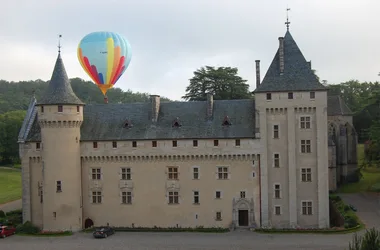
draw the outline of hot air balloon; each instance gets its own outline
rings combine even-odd
[[[77,54],[80,64],[93,81],[99,88],[105,97],[105,101],[107,104],[107,99],[106,94],[109,89],[113,87],[118,80],[123,74],[127,68],[131,60],[131,48],[129,42],[123,37],[120,34],[112,32],[94,32],[85,36],[80,42],[78,46]]]

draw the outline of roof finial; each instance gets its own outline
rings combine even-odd
[[[62,35],[59,35],[58,44],[58,51],[60,55],[61,49],[61,43],[60,43]]]
[[[289,30],[289,23],[290,25],[288,13],[290,10],[291,9],[287,7],[286,12],[287,10],[287,21],[285,22],[287,29],[288,32]]]

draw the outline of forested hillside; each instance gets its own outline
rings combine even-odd
[[[9,82],[0,79],[0,114],[16,110],[26,110],[34,91],[37,100],[42,96],[49,83],[41,80],[31,81]],[[88,104],[93,103],[104,103],[104,97],[96,85],[88,81],[85,81],[79,78],[72,78],[71,83],[72,87],[77,96],[83,101]],[[145,102],[149,100],[149,93],[135,93],[131,91],[124,91],[119,88],[113,88],[106,92],[110,103],[118,103]],[[162,97],[161,101],[170,101],[169,99]]]

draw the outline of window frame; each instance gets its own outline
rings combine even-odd
[[[301,215],[303,215],[312,216],[313,214],[313,201],[311,200],[302,200],[301,203]]]
[[[312,182],[312,169],[310,168],[301,168],[301,182]]]
[[[300,150],[302,154],[308,154],[312,153],[311,146],[311,140],[309,139],[302,139],[300,145],[301,145]]]
[[[167,179],[170,180],[179,180],[179,167],[177,166],[167,166]]]

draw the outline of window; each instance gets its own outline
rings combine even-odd
[[[311,153],[311,140],[301,140],[301,152],[304,153]]]
[[[275,215],[281,215],[281,207],[279,206],[275,206]]]
[[[218,172],[218,179],[228,179],[228,167],[219,167],[217,168]]]
[[[300,125],[301,123],[301,129],[309,129],[311,127],[310,116],[301,116],[300,121],[301,119]]]
[[[216,212],[216,216],[215,220],[217,221],[221,221],[222,219],[222,213],[220,212]]]
[[[132,147],[137,147],[137,142],[136,141],[132,141]]]
[[[240,198],[246,198],[246,192],[244,191],[240,191]]]
[[[61,181],[57,181],[56,184],[56,192],[62,192],[62,185]]]
[[[63,112],[63,106],[62,105],[58,105],[58,112]]]
[[[93,168],[92,171],[92,179],[95,180],[100,180],[101,178],[101,169],[99,168]]]
[[[176,191],[173,191],[169,192],[169,204],[179,204],[179,193]]]
[[[301,171],[301,178],[302,182],[310,182],[312,181],[311,176],[311,168],[302,168]]]
[[[97,204],[103,203],[102,202],[102,192],[98,191],[94,191],[93,193],[92,191],[92,203]]]
[[[168,167],[168,179],[173,180],[178,180],[178,167]]]
[[[193,140],[193,147],[198,147],[198,140]]]
[[[267,93],[266,96],[266,100],[271,100],[272,98],[272,97],[271,93]]]
[[[280,199],[281,197],[281,192],[280,185],[279,184],[275,184],[274,188],[275,190],[274,189],[275,193],[275,197],[276,199]]]
[[[98,143],[97,142],[93,142],[93,148],[98,148]]]
[[[122,192],[122,203],[125,204],[132,204],[132,192],[128,191],[129,192]]]
[[[221,191],[216,191],[215,196],[216,199],[221,199]]]
[[[277,154],[274,154],[274,160],[273,158],[274,164],[273,162],[274,166],[274,167],[279,168],[280,166],[280,159],[279,154],[275,153]]]
[[[274,139],[278,139],[279,137],[279,125],[273,125],[273,137]]]
[[[310,99],[315,99],[315,92],[310,92]]]
[[[199,199],[199,191],[195,191],[193,192],[194,196],[194,204],[200,204]]]
[[[219,145],[219,141],[218,140],[214,140],[214,146],[218,146]]]
[[[303,129],[310,129],[311,127],[311,120],[310,116],[304,116],[300,117],[300,128]]]
[[[113,148],[117,148],[117,143],[118,142],[114,141],[113,140],[112,145]]]
[[[172,141],[172,145],[173,147],[177,147],[177,141]]]
[[[121,171],[121,179],[124,180],[131,180],[131,168],[122,168]]]
[[[235,142],[235,146],[240,146],[240,139],[236,139]]]
[[[193,179],[199,179],[199,168],[198,167],[194,167],[193,170]]]
[[[41,106],[41,113],[44,113],[44,106]]]
[[[293,99],[293,93],[291,92],[289,93],[288,94],[288,99]]]
[[[252,176],[254,179],[255,176],[255,172],[252,172]]]
[[[41,187],[39,187],[38,190],[40,198],[40,203],[43,203],[43,188]]]
[[[80,106],[75,107],[77,108],[77,113],[81,112],[80,111]]]
[[[157,141],[152,141],[152,147],[157,147]]]
[[[38,141],[36,144],[36,149],[40,149],[40,143]]]
[[[312,202],[310,201],[303,201],[302,204],[302,215],[312,215]]]

